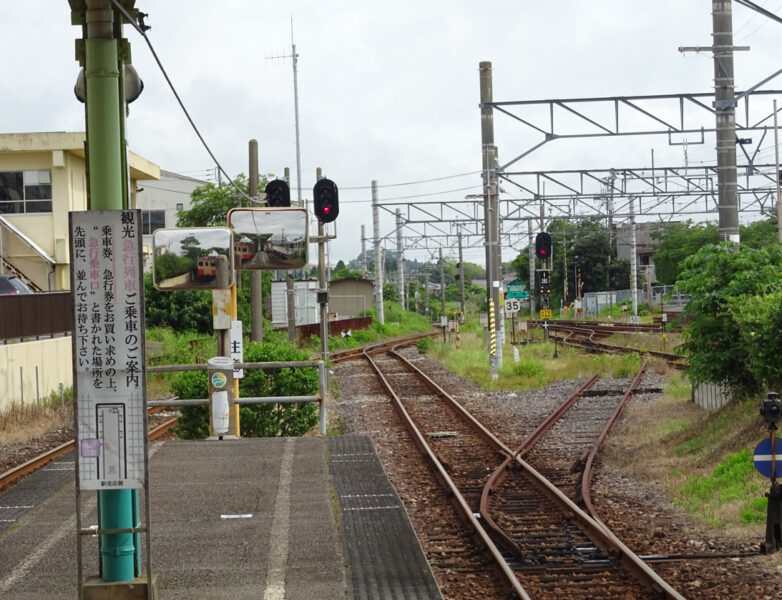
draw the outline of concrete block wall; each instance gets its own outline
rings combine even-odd
[[[4,411],[14,403],[35,403],[38,398],[42,399],[54,391],[58,391],[61,382],[65,388],[72,386],[72,339],[68,336],[36,341],[0,345],[0,412]]]

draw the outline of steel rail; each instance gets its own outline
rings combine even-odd
[[[516,457],[522,456],[528,452],[537,442],[573,405],[583,394],[587,390],[595,384],[599,377],[596,373],[544,420],[525,440],[519,448],[505,459],[492,473],[487,480],[482,491],[479,506],[479,512],[482,519],[507,550],[523,560],[524,556],[522,551],[518,545],[495,521],[489,509],[489,503],[490,495],[494,493],[504,480],[508,468]]]
[[[617,538],[605,525],[594,520],[549,481],[528,464],[516,453],[509,452],[507,446],[501,442],[455,400],[419,369],[393,349],[389,352],[396,356],[423,378],[427,385],[465,416],[475,428],[508,457],[516,460],[549,494],[565,513],[572,515],[573,519],[584,527],[585,531],[594,542],[618,556],[627,571],[651,588],[662,591],[669,600],[686,600],[682,596]],[[455,488],[455,484],[449,477],[432,451],[423,449],[431,457],[438,469]],[[395,393],[391,392],[397,406],[413,428],[412,420]],[[499,537],[501,546],[512,540],[504,532]],[[580,396],[595,382],[590,380],[578,391]],[[373,362],[373,366],[386,387],[390,390],[390,386]],[[416,437],[417,442],[429,448],[419,431]],[[463,510],[470,510],[463,497],[455,492],[454,496],[464,502]],[[470,512],[468,518],[485,531]]]
[[[429,460],[460,510],[464,519],[472,528],[500,569],[508,584],[516,595],[523,600],[531,600],[529,596],[491,538],[476,517],[473,511],[452,479],[448,474],[405,408],[401,400],[368,352],[363,354],[376,373],[383,386],[394,401],[394,405],[401,415],[417,446]],[[400,357],[407,365],[412,366],[409,362]],[[417,368],[413,367],[416,371],[420,373]]]
[[[4,489],[24,477],[47,465],[49,463],[63,455],[71,451],[75,448],[75,440],[70,440],[38,456],[31,459],[20,465],[0,474],[0,490]],[[164,435],[169,428],[176,423],[178,417],[173,417],[155,428],[149,431],[148,435],[150,440],[154,440]]]
[[[630,399],[640,385],[641,380],[647,367],[647,361],[644,360],[639,371],[632,381],[620,400],[615,410],[605,425],[591,449],[587,458],[582,476],[581,487],[581,497],[587,513],[591,515],[597,522],[605,526],[604,522],[600,519],[591,501],[591,485],[594,475],[594,462],[596,455],[618,420]]]
[[[402,339],[398,338],[390,340],[373,342],[365,345],[354,348],[332,352],[329,358],[332,363],[336,363],[356,358],[361,358],[365,349],[372,351],[378,351],[395,346],[406,345],[412,344],[425,337],[430,337],[438,332],[435,331],[426,333],[407,336]]]
[[[584,525],[594,532],[597,542],[605,547],[613,548],[615,553],[619,555],[628,571],[634,574],[640,579],[652,582],[652,585],[665,594],[665,598],[672,600],[687,600],[665,581],[638,556],[623,543],[615,534],[588,515],[555,486],[520,457],[516,457],[517,463],[530,475],[548,490],[551,496],[563,509],[568,511]]]
[[[673,367],[681,369],[687,367],[686,358],[679,355],[652,350],[645,350],[628,346],[609,344],[595,340],[594,337],[614,333],[625,333],[629,331],[617,331],[613,332],[595,327],[567,325],[553,325],[549,323],[548,327],[550,331],[569,332],[564,338],[557,337],[557,340],[564,344],[608,353],[636,353],[640,355],[652,356],[664,360]],[[577,340],[574,335],[588,335],[588,340]]]
[[[522,459],[537,442],[597,380],[596,374],[544,420],[520,446],[509,460],[504,461],[491,475],[482,492],[480,513],[483,521],[493,524],[492,531],[499,528],[490,513],[488,506],[489,497],[499,486],[513,459],[546,489],[553,500],[565,511],[573,516],[574,520],[584,527],[585,531],[593,541],[614,555],[619,556],[626,569],[638,579],[645,582],[651,587],[659,589],[665,593],[667,599],[684,600],[682,596],[624,544],[603,522],[595,519],[580,508],[554,485]],[[506,548],[523,559],[521,548],[503,531],[499,537]],[[645,362],[631,384],[630,389],[636,388],[646,366]]]

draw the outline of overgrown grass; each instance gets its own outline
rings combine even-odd
[[[355,330],[351,332],[351,337],[329,336],[329,349],[333,351],[352,348],[380,340],[418,332],[422,333],[432,330],[431,325],[426,317],[407,311],[403,311],[396,303],[386,303],[384,316],[385,324],[380,324],[375,318],[374,310],[367,311],[367,315],[373,318],[370,326],[364,330]],[[302,343],[304,347],[314,352],[320,352],[320,336],[314,335]]]
[[[146,348],[148,365],[169,365],[203,363],[216,354],[216,336],[205,336],[194,331],[176,332],[168,328],[154,327],[146,330],[147,338]],[[147,373],[147,393],[150,398],[161,397],[169,393],[170,384],[178,373]]]
[[[684,506],[688,511],[699,515],[711,526],[722,526],[725,518],[738,514],[741,523],[752,524],[765,522],[765,513],[767,500],[763,495],[764,487],[761,482],[761,478],[755,471],[752,455],[746,448],[738,452],[727,454],[708,476],[695,476],[679,488],[676,501]]]
[[[602,376],[613,377],[626,377],[634,375],[640,367],[641,361],[637,354],[623,355],[585,355],[566,347],[557,346],[557,358],[553,358],[554,344],[550,342],[538,342],[516,347],[519,357],[519,363],[515,359],[514,347],[508,344],[503,347],[503,365],[498,371],[498,380],[492,380],[487,350],[479,334],[468,326],[460,329],[461,348],[457,350],[453,340],[448,342],[436,341],[427,353],[440,362],[449,370],[464,376],[487,390],[515,390],[540,389],[553,382],[562,379],[580,379],[590,377],[597,372]]]
[[[757,415],[757,401],[735,403],[714,414],[707,413],[692,403],[690,382],[680,372],[666,372],[668,379],[662,400],[632,404],[627,409],[628,417],[610,439],[606,455],[631,477],[648,478],[667,487],[671,499],[710,526],[728,526],[757,525],[764,522],[767,499],[763,496],[765,480],[755,471],[750,448],[766,434]],[[554,381],[562,379],[582,379],[597,373],[604,377],[630,377],[640,369],[641,358],[637,355],[586,355],[569,348],[558,347],[555,360],[553,344],[541,341],[538,332],[534,332],[535,342],[525,346],[516,346],[520,360],[514,361],[514,348],[506,344],[503,348],[503,363],[495,382],[491,378],[487,349],[483,344],[482,330],[473,323],[461,327],[461,348],[457,350],[453,341],[445,343],[437,339],[425,352],[449,369],[473,381],[486,390],[510,390],[539,389]]]
[[[38,437],[47,432],[73,425],[73,393],[72,388],[66,388],[61,402],[60,391],[54,391],[48,396],[41,399],[40,403],[35,402],[22,404],[14,403],[7,409],[0,414],[0,445],[6,445]]]

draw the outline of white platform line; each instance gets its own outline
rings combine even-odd
[[[294,439],[289,438],[285,442],[280,469],[280,475],[274,509],[273,523],[269,543],[269,551],[264,600],[285,600],[285,568],[288,557],[288,540],[290,525],[290,504],[293,458],[294,454]]]

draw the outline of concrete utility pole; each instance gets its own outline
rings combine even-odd
[[[462,233],[460,228],[458,234],[458,246],[459,268],[460,290],[460,294],[461,312],[466,320],[466,309],[465,286],[463,254]]]
[[[629,201],[631,236],[631,284],[632,306],[632,312],[634,316],[638,316],[638,301],[637,278],[637,250],[636,229],[634,213],[634,197],[630,196]]]
[[[439,251],[440,278],[440,284],[441,306],[441,315],[446,316],[445,293],[444,267],[442,252],[442,248],[440,248]]]
[[[529,276],[530,280],[529,289],[530,315],[531,319],[535,317],[536,307],[534,292],[536,287],[535,250],[534,245],[532,219],[530,217],[527,221],[528,227],[528,243],[529,265]]]
[[[734,47],[733,42],[732,19],[732,0],[712,0],[713,42],[712,47],[679,47],[680,52],[690,52],[713,51],[714,71],[717,166],[719,227],[720,241],[730,241],[738,243],[740,239],[739,235],[736,152],[735,93],[733,52],[737,50],[748,50],[748,47]]]
[[[377,180],[372,180],[371,185],[373,220],[374,248],[375,278],[375,290],[376,318],[380,324],[384,324],[383,289],[383,269],[381,253],[381,247],[377,185]]]
[[[739,242],[735,117],[732,15],[732,0],[712,0],[715,97],[719,208],[719,228],[721,241]]]
[[[398,207],[396,210],[396,230],[397,252],[397,287],[400,305],[403,310],[406,308],[404,278],[404,249],[402,241],[402,220],[401,211]]]
[[[286,289],[286,297],[287,317],[288,325],[287,323],[288,341],[294,343],[296,339],[296,325],[295,302],[295,284],[293,276],[291,273],[287,272],[285,277]]]
[[[296,46],[293,40],[293,21],[291,17],[291,30],[292,48],[291,52],[294,86],[294,100],[295,132],[296,158],[297,180],[297,202],[299,207],[305,206],[302,199],[302,188],[300,154],[300,139],[299,116],[298,95],[297,72],[298,55],[296,51]]]
[[[262,283],[263,271],[257,270],[251,270],[251,325],[250,340],[256,342],[263,343],[262,293]],[[258,141],[252,138],[249,142],[249,196],[257,200],[259,193],[259,162]]]
[[[327,363],[328,359],[329,345],[328,334],[329,330],[328,325],[328,285],[326,273],[325,246],[326,248],[325,231],[325,227],[323,223],[319,221],[318,226],[318,269],[319,273],[318,302],[320,306],[320,332],[322,352],[322,360]],[[323,178],[322,171],[319,166],[316,170],[316,182]]]
[[[429,299],[429,271],[427,265],[424,265],[424,282],[425,304],[425,313],[427,318],[431,318],[429,312],[430,308]]]
[[[778,238],[781,243],[782,241],[782,204],[780,190],[780,180],[779,145],[778,134],[777,111],[777,101],[773,100],[774,124],[775,155],[776,187],[776,200],[777,208],[778,230]]]
[[[482,156],[484,203],[486,235],[487,294],[490,316],[493,308],[494,320],[493,330],[498,333],[502,328],[501,318],[500,293],[501,267],[499,249],[499,223],[498,188],[496,171],[497,165],[497,149],[494,143],[493,109],[486,104],[492,102],[492,62],[480,62],[479,68],[481,114]],[[502,366],[502,343],[496,345],[494,354],[490,353],[490,362],[493,379],[497,377],[497,369]]]
[[[367,261],[366,246],[365,225],[361,224],[361,254],[362,276],[367,278],[368,270]]]

